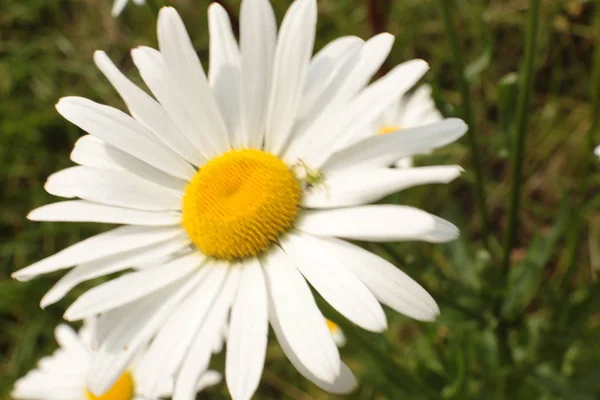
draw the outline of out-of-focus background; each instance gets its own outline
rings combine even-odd
[[[598,93],[600,56],[594,65],[594,48],[600,45],[600,4],[593,0],[542,0],[535,72],[523,169],[523,201],[518,213],[519,227],[508,271],[501,263],[511,187],[510,160],[519,69],[524,56],[528,0],[449,0],[466,66],[464,73],[470,88],[475,133],[482,162],[490,227],[489,252],[482,243],[482,228],[475,200],[472,156],[466,139],[417,160],[418,164],[461,164],[467,171],[451,185],[428,185],[393,195],[391,200],[416,206],[451,220],[462,229],[459,241],[445,245],[414,243],[370,247],[393,261],[428,289],[441,306],[441,317],[434,323],[419,323],[388,311],[389,328],[384,335],[373,335],[348,326],[324,309],[325,314],[343,323],[349,341],[340,353],[359,378],[359,387],[345,399],[600,399],[600,195],[600,161],[592,155],[592,145],[600,141],[593,131],[600,109],[593,109],[592,98]],[[28,222],[24,217],[30,209],[57,200],[42,190],[47,175],[70,165],[69,156],[73,143],[83,133],[60,117],[53,107],[60,97],[74,94],[125,109],[121,100],[93,64],[92,51],[102,48],[135,82],[141,82],[129,56],[129,49],[141,45],[156,46],[154,16],[149,7],[130,4],[118,19],[110,17],[111,0],[0,0],[0,399],[7,400],[13,383],[56,347],[53,331],[67,305],[94,281],[80,286],[66,299],[42,312],[38,301],[62,273],[22,283],[11,280],[10,273],[107,227],[89,224]],[[389,31],[397,37],[387,67],[412,58],[424,58],[432,67],[425,80],[431,84],[436,102],[444,116],[463,116],[462,100],[451,64],[457,53],[451,50],[439,0],[320,0],[316,50],[335,37],[352,34],[367,38],[380,31]],[[299,376],[273,340],[257,399],[322,399],[333,398]],[[207,0],[181,0],[168,2],[180,11],[202,60],[208,60]],[[228,398],[223,384],[201,394],[200,398]],[[273,0],[279,21],[291,1]],[[236,17],[240,0],[222,0]],[[216,357],[213,364],[222,371],[222,360]]]

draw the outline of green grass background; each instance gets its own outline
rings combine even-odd
[[[347,399],[600,399],[600,294],[597,276],[600,269],[600,217],[597,190],[600,179],[600,162],[591,153],[593,122],[600,110],[591,108],[592,93],[600,91],[594,84],[594,47],[600,45],[599,29],[593,25],[600,6],[595,0],[542,0],[538,48],[535,54],[535,77],[524,162],[523,199],[518,215],[520,224],[510,270],[505,274],[500,262],[507,219],[510,184],[510,145],[519,67],[524,53],[528,0],[450,0],[466,61],[475,118],[472,128],[479,141],[492,235],[489,252],[483,248],[480,222],[474,200],[472,162],[465,139],[418,160],[418,164],[461,164],[467,171],[453,184],[414,188],[387,199],[419,207],[455,222],[463,231],[460,240],[446,245],[409,243],[367,247],[393,260],[398,266],[424,285],[440,303],[442,315],[435,323],[417,323],[386,309],[391,327],[382,335],[373,335],[344,324],[350,343],[340,352],[359,378],[359,387]],[[79,95],[124,109],[122,101],[92,64],[93,50],[104,49],[123,70],[140,82],[127,51],[138,45],[156,46],[154,16],[148,7],[129,6],[120,18],[112,19],[109,0],[0,0],[0,400],[8,399],[12,383],[56,347],[52,332],[68,304],[95,281],[81,286],[66,299],[42,312],[38,302],[61,272],[23,284],[11,280],[10,273],[107,227],[89,224],[27,222],[25,216],[30,209],[57,200],[42,190],[47,175],[70,165],[69,151],[82,132],[59,116],[53,106],[61,96]],[[397,37],[387,66],[417,57],[427,60],[432,68],[425,80],[433,85],[436,102],[445,116],[461,116],[461,100],[452,71],[452,58],[438,0],[392,0],[384,11],[386,29]],[[374,33],[367,5],[376,2],[355,0],[320,0],[316,50],[335,37],[351,34],[367,38]],[[256,399],[332,399],[298,374],[272,340],[262,381]],[[181,0],[169,2],[180,10],[202,60],[208,59],[207,0]],[[200,398],[228,398],[224,384],[201,394]],[[274,0],[277,16],[280,21],[290,1]],[[227,4],[237,15],[239,0],[227,0]],[[325,314],[343,323],[336,314],[324,307]],[[222,359],[216,357],[214,365],[222,371]]]

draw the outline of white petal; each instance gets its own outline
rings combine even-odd
[[[240,131],[241,73],[240,51],[231,28],[231,24],[227,13],[223,7],[217,3],[213,3],[209,6],[208,17],[210,37],[209,60],[209,82],[226,125],[234,146],[241,144]]]
[[[463,170],[460,166],[434,166],[404,169],[369,168],[335,172],[325,175],[324,181],[320,184],[312,187],[305,192],[302,201],[302,206],[310,208],[330,208],[350,206],[371,203],[394,193],[414,186],[433,183],[448,183],[460,175]]]
[[[261,147],[263,139],[269,97],[277,31],[275,17],[270,2],[266,0],[242,0],[240,14],[240,39],[242,82],[241,110],[243,139],[241,144],[247,147]]]
[[[296,163],[298,159],[305,160],[307,154],[317,151],[321,151],[321,147],[328,139],[329,134],[324,135],[323,132],[330,132],[333,126],[339,122],[346,103],[341,100],[340,92],[350,73],[356,66],[360,59],[360,51],[362,46],[357,46],[349,49],[342,59],[338,60],[339,66],[335,72],[332,80],[327,86],[323,85],[324,89],[317,99],[313,99],[312,110],[300,110],[304,113],[298,117],[302,119],[297,122],[293,132],[294,138],[289,145],[283,157],[285,161],[291,164]]]
[[[172,239],[156,244],[133,250],[82,264],[74,268],[59,280],[44,296],[41,301],[41,307],[44,308],[62,299],[69,291],[82,282],[115,273],[139,264],[150,262],[166,255],[171,254],[186,247],[190,244],[189,238],[183,232],[181,235]]]
[[[333,236],[357,240],[389,242],[404,240],[424,240],[427,234],[435,231],[436,221],[434,216],[424,211],[409,206],[393,205],[370,205],[356,207],[325,210],[305,211],[296,222],[296,226],[299,230],[319,236]]]
[[[329,87],[347,58],[348,54],[362,47],[363,41],[359,38],[355,36],[345,36],[330,42],[313,57],[309,66],[298,112],[298,118],[304,118],[313,119],[314,116],[311,111],[320,98],[324,96],[325,93],[330,92]]]
[[[155,337],[150,346],[139,363],[140,374],[144,374],[150,384],[143,393],[147,398],[155,398],[159,395],[163,380],[175,374],[182,362],[216,296],[220,291],[230,266],[223,263],[207,263],[203,268],[207,270],[207,274],[194,290],[177,308],[172,314]],[[210,348],[209,343],[205,345]]]
[[[309,164],[315,168],[320,167],[332,153],[363,138],[372,136],[372,124],[388,107],[414,85],[428,70],[428,64],[422,60],[412,60],[397,66],[382,78],[378,80],[365,89],[345,107],[339,111],[327,135],[320,134],[323,137],[318,154],[308,154],[304,156]],[[319,135],[313,131],[312,135]],[[395,89],[390,91],[390,87]]]
[[[241,62],[240,57],[240,52],[233,33],[229,17],[225,9],[219,3],[213,3],[209,6],[208,13],[210,40],[210,45],[209,83],[214,84],[218,71],[223,65],[231,65],[239,67]]]
[[[455,240],[460,236],[460,232],[458,228],[453,224],[441,218],[434,216],[435,220],[435,228],[424,236],[423,239],[424,240],[431,243],[444,243],[449,242]]]
[[[84,135],[76,141],[74,148],[71,154],[71,160],[83,166],[105,169],[113,171],[127,171],[143,179],[176,191],[182,194],[188,181],[177,178],[162,171],[114,147],[91,135]]]
[[[313,48],[316,26],[317,13],[316,0],[296,0],[290,7],[283,20],[277,42],[274,59],[273,70],[273,78],[269,101],[265,130],[265,148],[277,155],[287,143],[297,112]]]
[[[269,296],[270,317],[271,323],[279,325],[281,329],[279,337],[284,337],[301,364],[317,378],[332,384],[340,373],[340,358],[338,350],[329,332],[324,319],[317,306],[309,287],[300,273],[293,264],[293,260],[288,257],[280,248],[274,247],[261,263],[264,268]]]
[[[181,220],[181,214],[173,212],[160,212],[144,211],[111,206],[99,204],[82,200],[72,200],[49,204],[32,210],[26,217],[33,221],[78,222],[97,222],[102,223],[125,224],[149,226],[162,226],[179,224]]]
[[[188,112],[188,117],[192,119],[198,130],[197,134],[202,136],[213,148],[218,155],[228,150],[230,146],[227,130],[197,54],[188,35],[182,20],[174,8],[164,7],[159,11],[158,22],[158,40],[160,49],[173,80],[176,84],[177,95],[185,99],[185,105]]]
[[[256,259],[252,259],[244,263],[241,273],[239,289],[232,308],[227,344],[226,365],[226,373],[227,385],[232,398],[236,400],[250,400],[259,384],[263,369],[267,345],[268,327],[267,295],[264,277],[261,267]]]
[[[107,390],[122,373],[126,369],[131,366],[130,358],[140,354],[141,349],[144,349],[147,342],[165,321],[181,301],[198,283],[205,276],[204,271],[200,271],[173,283],[151,295],[112,311],[103,314],[98,321],[98,329],[103,333],[99,339],[102,345],[95,353],[88,377],[88,383],[91,390],[96,393],[101,393]],[[140,393],[141,389],[149,383],[145,376],[140,374],[138,368],[138,362],[136,362],[134,373],[136,381],[136,393]],[[115,318],[110,314],[116,314]]]
[[[71,160],[80,165],[113,170],[123,170],[123,167],[114,160],[108,156],[106,150],[107,144],[101,140],[91,135],[84,135],[76,141],[70,156]],[[134,159],[134,157],[128,156]]]
[[[321,239],[330,243],[331,257],[337,257],[341,263],[359,278],[372,292],[380,302],[403,314],[415,319],[427,321],[434,320],[439,313],[439,309],[434,299],[420,285],[399,269],[384,259],[368,251],[339,239],[329,238]]]
[[[450,118],[441,122],[415,128],[405,129],[398,132],[384,135],[374,135],[358,142],[334,154],[322,167],[322,171],[327,172],[338,171],[343,169],[360,168],[367,166],[382,166],[389,165],[400,158],[429,151],[446,145],[455,141],[464,135],[468,128],[462,120]]]
[[[196,165],[201,165],[204,161],[203,157],[191,144],[171,119],[160,104],[121,73],[106,54],[102,51],[96,51],[94,54],[94,60],[97,66],[120,94],[127,106],[132,116],[143,124],[159,139],[179,155],[189,162]]]
[[[275,318],[270,318],[272,328],[283,351],[287,357],[297,370],[305,377],[324,390],[333,394],[345,394],[351,392],[356,386],[356,381],[351,371],[344,362],[340,362],[340,372],[335,378],[333,382],[329,382],[317,377],[303,364],[297,355],[295,349],[291,346],[283,332],[278,320]]]
[[[222,378],[221,374],[212,370],[207,371],[201,376],[196,385],[196,392],[199,392],[208,387],[219,384],[221,382]],[[173,391],[173,379],[167,379],[162,382],[162,386],[159,393],[159,398],[171,398]],[[144,387],[141,385],[136,386],[140,389]],[[148,400],[145,398],[140,398],[140,400]]]
[[[132,50],[131,55],[135,65],[138,69],[143,80],[159,102],[165,109],[170,117],[187,139],[194,147],[197,152],[205,159],[210,159],[219,153],[212,146],[205,136],[205,132],[198,127],[195,120],[190,114],[193,114],[193,110],[189,110],[189,104],[184,96],[179,95],[176,83],[164,60],[163,55],[157,50],[147,47],[142,46]]]
[[[169,262],[161,267],[129,273],[93,288],[83,294],[66,310],[64,318],[71,321],[80,319],[113,309],[136,300],[153,292],[187,275],[200,266],[204,259],[197,251]]]
[[[207,370],[211,355],[211,344],[220,333],[222,327],[225,323],[230,308],[237,291],[239,282],[240,268],[231,266],[224,283],[223,287],[217,296],[205,320],[197,333],[193,343],[189,349],[181,367],[176,377],[173,396],[173,400],[191,400],[195,399],[195,386],[199,379],[204,373]]]
[[[51,175],[46,182],[44,188],[49,193],[57,196],[68,197],[78,197],[85,200],[108,205],[142,210],[155,211],[181,210],[182,194],[167,188],[142,179],[126,171],[105,170],[91,167],[78,166],[65,169]]]
[[[294,262],[297,268],[324,299],[341,314],[364,329],[375,332],[381,332],[387,328],[387,322],[383,310],[374,296],[365,286],[362,282],[340,264],[339,260],[330,254],[328,243],[306,234],[299,233],[291,233],[281,240],[281,246]]]
[[[101,347],[95,351],[88,374],[88,387],[94,393],[103,393],[111,387],[118,378],[131,364],[130,360],[137,355],[168,317],[176,304],[194,288],[202,277],[203,273],[199,272],[183,278],[139,300],[103,314],[98,320],[97,339]],[[134,378],[141,380],[136,382],[136,392],[140,392],[138,386],[145,381],[145,377],[139,375],[136,369]]]
[[[412,94],[405,96],[399,107],[399,116],[395,124],[404,128],[420,126],[441,121],[443,118],[439,111],[437,110],[434,102],[431,96],[431,87],[428,85],[422,85],[417,89]]]
[[[89,350],[80,339],[75,331],[69,326],[65,324],[61,324],[56,327],[55,332],[55,337],[60,347],[65,349],[71,356],[76,354],[83,359],[89,358]]]
[[[16,272],[12,276],[17,279],[23,281],[29,280],[38,275],[62,269],[75,265],[93,261],[102,258],[160,243],[174,238],[181,234],[181,228],[176,227],[153,228],[134,226],[121,227],[93,236],[75,244],[55,254]]]
[[[359,91],[365,87],[382,65],[389,54],[394,42],[394,36],[388,33],[381,33],[369,39],[362,48],[360,56],[360,61],[348,76],[343,87],[341,88],[338,96],[340,100],[346,101],[356,95]],[[395,86],[393,90],[397,90]]]
[[[153,134],[138,122],[126,114],[114,108],[99,104],[85,98],[71,97],[64,97],[57,103],[56,108],[62,116],[82,129],[121,150],[169,174],[184,179],[189,179],[194,176],[195,172],[194,168],[164,145],[152,138]]]

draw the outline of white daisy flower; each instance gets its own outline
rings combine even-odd
[[[77,334],[71,327],[64,324],[59,325],[55,330],[55,337],[60,347],[51,355],[42,358],[39,362],[37,368],[29,372],[15,383],[11,396],[16,400],[140,400],[144,399],[141,394],[145,385],[150,384],[146,376],[140,372],[139,365],[135,359],[104,394],[97,396],[90,392],[86,386],[86,377],[90,369],[93,353],[91,349],[92,327],[88,320]],[[220,374],[214,371],[207,371],[197,383],[196,390],[200,391],[206,387],[219,383],[221,379]],[[159,389],[159,397],[170,397],[172,392],[172,381],[164,380],[164,386]]]
[[[330,333],[335,343],[338,347],[343,347],[346,343],[346,338],[343,332],[339,326],[335,323],[329,319],[325,319],[326,323]]]
[[[373,131],[377,134],[387,134],[397,132],[407,128],[413,128],[442,121],[443,117],[436,107],[431,95],[431,87],[428,85],[422,85],[413,92],[405,95],[390,106],[374,124]],[[409,168],[413,166],[413,161],[412,157],[404,157],[396,162],[396,167],[401,168]]]
[[[600,157],[600,146],[597,146],[594,150],[594,154],[598,157]]]
[[[118,17],[121,13],[125,7],[128,2],[128,0],[114,0],[114,1],[111,13],[113,17]],[[142,5],[145,4],[145,0],[132,0],[134,4],[138,5]]]
[[[71,321],[101,313],[95,337],[97,345],[88,386],[93,393],[104,393],[124,371],[137,348],[151,341],[140,365],[156,384],[144,394],[154,397],[164,379],[175,378],[174,400],[192,399],[195,383],[205,371],[224,325],[229,324],[226,360],[226,380],[233,399],[249,399],[258,386],[263,371],[269,322],[285,354],[300,372],[323,389],[337,393],[350,392],[356,381],[341,358],[307,283],[344,316],[364,329],[379,332],[388,326],[380,302],[408,316],[428,322],[440,312],[433,298],[416,282],[384,259],[342,239],[384,242],[418,240],[437,243],[456,239],[459,230],[451,223],[413,207],[397,205],[366,205],[401,189],[425,183],[446,183],[461,174],[459,166],[439,166],[403,170],[387,168],[395,160],[452,143],[465,133],[466,125],[456,118],[404,131],[402,135],[372,135],[371,127],[378,116],[418,81],[429,68],[422,59],[399,65],[376,82],[366,86],[389,53],[394,37],[384,33],[366,41],[350,36],[335,40],[312,57],[317,12],[315,0],[295,0],[284,18],[278,34],[271,4],[266,0],[242,0],[239,44],[235,41],[225,9],[215,3],[209,7],[210,61],[207,79],[178,13],[172,8],[162,8],[158,20],[159,50],[143,47],[132,50],[133,60],[157,101],[127,79],[101,51],[95,54],[96,63],[122,96],[132,116],[84,98],[63,98],[56,108],[67,119],[89,133],[76,143],[71,159],[79,164],[50,176],[45,187],[53,195],[81,198],[47,205],[32,211],[28,217],[37,221],[91,221],[126,225],[83,241],[13,274],[19,280],[74,266],[42,299],[42,307],[56,302],[80,282],[138,266],[135,270],[88,290],[69,307],[64,316]]]

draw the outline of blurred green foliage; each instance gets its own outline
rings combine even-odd
[[[323,304],[324,312],[343,326],[350,341],[341,354],[360,379],[360,387],[346,398],[355,399],[596,399],[600,397],[600,285],[600,218],[597,188],[600,181],[600,163],[592,154],[586,136],[599,110],[591,107],[594,47],[600,45],[599,29],[594,26],[594,14],[600,15],[598,2],[581,0],[542,0],[541,21],[528,139],[524,162],[523,201],[518,215],[520,224],[506,287],[500,261],[508,207],[510,146],[519,68],[523,55],[527,0],[458,0],[451,2],[467,65],[464,72],[469,84],[486,185],[486,198],[492,234],[490,251],[484,250],[474,201],[469,150],[465,143],[455,144],[417,161],[423,164],[462,164],[467,172],[452,185],[420,187],[392,196],[390,200],[417,206],[455,222],[463,231],[460,240],[445,246],[414,243],[368,246],[393,261],[425,286],[440,303],[442,315],[435,323],[417,323],[389,311],[389,330],[383,335],[374,335],[351,327]],[[149,8],[130,5],[119,19],[110,18],[110,0],[0,0],[0,395],[0,400],[8,399],[12,382],[33,367],[38,359],[56,348],[52,333],[67,304],[93,282],[83,285],[59,304],[40,311],[39,300],[61,273],[23,284],[10,280],[10,273],[101,230],[103,225],[27,222],[27,211],[55,200],[43,191],[43,182],[50,173],[69,165],[69,151],[81,132],[58,116],[53,106],[60,97],[74,94],[123,108],[122,101],[92,64],[93,50],[104,49],[119,66],[139,82],[127,50],[139,45],[156,45],[154,18]],[[451,69],[452,57],[437,0],[392,0],[383,21],[396,40],[388,66],[416,57],[426,59],[432,68],[426,79],[433,85],[437,105],[446,116],[460,115],[460,96]],[[374,33],[367,5],[377,2],[353,0],[321,0],[316,49],[337,36],[352,34],[367,38]],[[333,398],[300,377],[274,342],[270,347],[262,383],[256,398],[273,399]],[[181,0],[171,2],[181,11],[199,54],[206,61],[208,42],[205,0]],[[228,398],[224,384],[202,394],[202,398]],[[290,1],[274,0],[277,15],[280,20]],[[239,0],[229,0],[224,2],[237,14]]]

